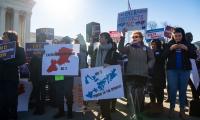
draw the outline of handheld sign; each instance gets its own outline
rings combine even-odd
[[[50,45],[45,45],[44,47],[45,53],[43,54],[42,67],[42,75],[78,75],[79,65],[79,59],[77,55],[78,52],[79,54],[80,49],[80,45],[78,44],[54,44]]]
[[[122,77],[121,69],[120,65],[112,65],[105,68],[101,67],[89,68],[81,69],[81,76],[83,91],[83,97],[85,101],[90,100],[109,99],[116,98],[120,98],[124,96]]]
[[[1,45],[0,43],[0,59],[7,60],[15,58],[16,46],[16,42],[9,42],[3,43],[3,41]]]
[[[143,8],[145,9],[139,9],[131,10],[119,13],[118,15],[117,26],[117,30],[118,32],[122,32],[124,30],[122,29],[127,29],[128,31],[137,30],[146,30],[147,26],[147,8]]]

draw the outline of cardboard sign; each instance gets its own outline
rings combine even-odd
[[[147,30],[145,36],[147,42],[149,42],[153,39],[165,38],[164,37],[164,28],[158,28],[160,29]]]
[[[78,52],[79,54],[80,49],[80,45],[78,44],[51,44],[53,45],[48,45],[44,46],[45,53],[43,54],[42,67],[42,75],[78,75],[79,67],[79,59],[77,55]]]
[[[143,8],[145,9],[139,9],[131,10],[119,13],[118,15],[117,26],[117,30],[118,32],[122,32],[124,30],[122,29],[127,29],[128,31],[137,30],[146,30],[147,26],[147,8]]]
[[[2,44],[0,44],[0,59],[7,60],[15,58],[16,46],[16,42],[2,42]]]
[[[121,69],[120,65],[113,65],[105,68],[101,67],[100,67],[81,69],[81,78],[83,90],[83,97],[85,101],[91,100],[108,99],[116,98],[120,98],[124,96],[124,91],[123,86]]]

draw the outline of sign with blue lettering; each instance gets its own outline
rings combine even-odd
[[[118,32],[122,32],[124,30],[122,29],[127,29],[128,31],[137,30],[146,30],[147,26],[147,8],[142,8],[144,9],[139,9],[131,10],[123,12],[120,12],[118,15],[117,26],[117,30]]]
[[[106,99],[119,98],[124,97],[124,91],[122,79],[122,74],[120,65],[112,65],[104,68],[102,67],[89,68],[81,69],[81,76],[83,91],[83,97],[85,101],[92,100]]]

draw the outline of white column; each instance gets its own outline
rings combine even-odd
[[[14,15],[13,26],[13,30],[17,32],[18,34],[19,32],[19,10],[15,10],[14,8]]]
[[[0,37],[2,35],[5,30],[5,25],[6,13],[6,9],[5,8],[0,6]]]
[[[31,13],[28,13],[27,11],[25,18],[25,37],[24,41],[25,39],[24,43],[28,42],[29,40],[30,42],[30,29],[31,17]]]

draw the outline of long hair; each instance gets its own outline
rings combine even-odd
[[[100,34],[100,36],[104,36],[107,41],[107,43],[112,43],[113,42],[112,38],[111,38],[109,33],[105,32],[104,32]]]
[[[173,32],[174,33],[181,33],[182,35],[182,40],[180,41],[186,41],[185,34],[185,33],[184,29],[180,27],[176,27]],[[174,36],[173,35],[172,40],[174,40]]]

